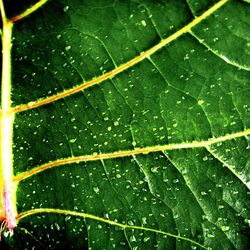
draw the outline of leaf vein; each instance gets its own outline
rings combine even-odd
[[[17,216],[17,220],[19,221],[25,217],[39,213],[56,213],[65,215],[69,215],[87,218],[105,223],[122,228],[125,232],[126,229],[131,229],[142,230],[151,232],[155,233],[169,236],[178,239],[182,240],[187,241],[200,247],[203,249],[207,249],[206,247],[195,241],[191,239],[182,236],[169,233],[164,231],[151,228],[133,225],[124,224],[110,220],[99,217],[91,214],[73,211],[67,210],[48,208],[41,208],[37,209],[33,209],[22,213]]]
[[[156,52],[168,44],[182,35],[190,31],[194,27],[202,21],[212,14],[227,2],[230,0],[221,0],[215,4],[201,15],[177,31],[154,46],[148,50],[144,52],[127,62],[114,69],[113,70],[91,80],[83,83],[72,88],[64,91],[60,93],[44,98],[39,99],[35,101],[32,101],[28,103],[13,107],[12,111],[15,113],[24,111],[42,106],[55,101],[66,97],[85,89],[100,83],[110,78],[115,76],[131,67],[149,57]]]
[[[161,151],[181,149],[196,148],[206,148],[213,144],[220,143],[225,141],[230,140],[249,135],[250,133],[250,129],[247,130],[215,138],[210,138],[205,141],[195,141],[183,143],[170,144],[164,145],[160,145],[142,148],[136,148],[132,150],[121,151],[111,152],[113,153],[96,154],[79,156],[67,158],[56,160],[34,168],[30,170],[20,173],[13,178],[14,181],[18,182],[24,179],[28,178],[45,170],[58,166],[72,163],[101,160],[132,156],[140,154],[147,154],[153,152],[157,152]]]

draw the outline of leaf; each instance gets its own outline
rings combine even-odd
[[[249,195],[250,183],[249,145],[250,123],[249,89],[250,69],[249,4],[243,1],[190,1],[101,1],[59,0],[54,1],[22,1],[13,7],[13,1],[5,1],[6,20],[1,0],[3,50],[1,130],[1,214],[7,226],[2,235],[4,242],[15,249],[170,249],[247,249],[249,245]],[[5,57],[10,51],[8,36],[13,30],[11,64]],[[13,124],[13,140],[10,132]],[[11,97],[8,91],[11,83]],[[12,221],[14,232],[10,231]],[[8,78],[12,70],[12,80]],[[15,208],[17,226],[15,227]],[[13,156],[13,167],[10,160]]]

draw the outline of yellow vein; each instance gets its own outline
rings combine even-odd
[[[62,165],[81,162],[101,160],[108,159],[124,157],[136,155],[141,154],[147,154],[149,153],[170,150],[182,149],[207,147],[213,144],[230,140],[244,136],[250,135],[250,129],[247,130],[215,138],[210,138],[206,141],[197,141],[182,143],[163,145],[159,145],[150,147],[140,148],[136,148],[132,150],[120,151],[109,153],[100,154],[86,155],[61,159],[47,163],[16,175],[13,180],[17,182],[23,180],[41,172],[48,169]]]
[[[9,20],[11,22],[16,22],[28,16],[39,9],[41,7],[49,0],[41,0],[29,8],[27,9],[22,13],[14,17]]]
[[[8,229],[11,230],[16,226],[16,222],[15,218],[16,214],[16,183],[13,182],[13,156],[12,149],[13,147],[12,142],[13,132],[14,114],[11,110],[11,52],[12,32],[13,24],[6,19],[4,7],[3,0],[1,0],[0,4],[2,19],[2,63],[1,91],[1,101],[0,124],[0,211],[0,217],[5,218],[7,225]]]
[[[33,215],[39,213],[54,213],[66,215],[70,215],[80,217],[86,218],[102,222],[110,225],[119,227],[123,229],[124,230],[129,229],[133,229],[138,230],[147,231],[172,237],[176,238],[177,239],[187,241],[200,247],[204,249],[208,249],[196,241],[195,241],[188,238],[170,233],[164,232],[165,231],[149,228],[148,227],[129,225],[120,223],[110,220],[99,217],[91,214],[73,211],[67,210],[58,209],[46,208],[42,208],[38,209],[33,209],[22,213],[17,216],[18,221],[28,216]]]
[[[190,31],[194,27],[217,10],[227,2],[230,0],[221,0],[215,4],[201,15],[179,30],[148,50],[144,52],[122,65],[121,65],[113,70],[98,77],[69,89],[57,94],[49,97],[39,99],[35,101],[29,102],[29,103],[13,107],[13,112],[19,112],[35,108],[55,101],[66,97],[97,84],[98,84],[108,79],[113,77],[140,62],[146,58],[150,56],[163,47],[179,37],[185,33]]]

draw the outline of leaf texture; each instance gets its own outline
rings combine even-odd
[[[23,18],[14,23],[12,47],[12,107],[15,114],[13,143],[14,173],[13,179],[17,182],[17,217],[18,223],[13,235],[6,229],[3,234],[4,240],[15,249],[181,249],[247,249],[249,245],[249,234],[250,204],[249,200],[250,178],[249,144],[250,124],[249,82],[250,76],[250,38],[249,34],[250,16],[250,5],[245,1],[175,0],[153,1],[149,0],[123,1],[54,0],[46,3],[34,13]],[[10,2],[6,1],[5,7],[9,20],[36,3],[21,1],[12,10]],[[148,56],[142,55],[174,34],[179,34]],[[198,18],[217,4],[222,4],[203,18]],[[90,85],[71,94],[70,90],[84,84]],[[46,166],[40,172],[33,171],[42,166]],[[192,26],[186,26],[194,20],[199,20]],[[128,64],[135,57],[136,63]],[[69,94],[56,99],[62,93]],[[93,79],[99,80],[93,85]]]

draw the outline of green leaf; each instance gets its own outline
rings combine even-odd
[[[2,237],[4,242],[15,249],[223,249],[248,249],[250,233],[249,227],[250,215],[249,191],[250,187],[250,90],[250,45],[249,26],[250,6],[246,1],[182,0],[155,0],[121,1],[55,0],[51,1],[21,1],[12,8],[13,1],[4,2],[8,23],[3,19],[2,38],[3,55],[7,50],[4,44],[6,38],[5,25],[13,22],[12,53],[11,107],[4,108],[4,95],[2,94],[1,129],[1,201],[5,201],[1,214],[6,213],[6,184],[9,188],[7,193],[12,197],[11,211],[17,209],[17,226],[12,233],[5,227]],[[16,117],[13,124],[13,138],[3,133],[4,121],[8,118],[8,109]],[[13,157],[13,176],[6,180],[4,157]],[[9,137],[11,141],[13,153],[4,156],[4,146]],[[9,76],[10,72],[3,71],[1,76]],[[8,226],[9,214],[4,216]],[[3,68],[8,66],[3,57]],[[4,84],[2,79],[2,93]]]

